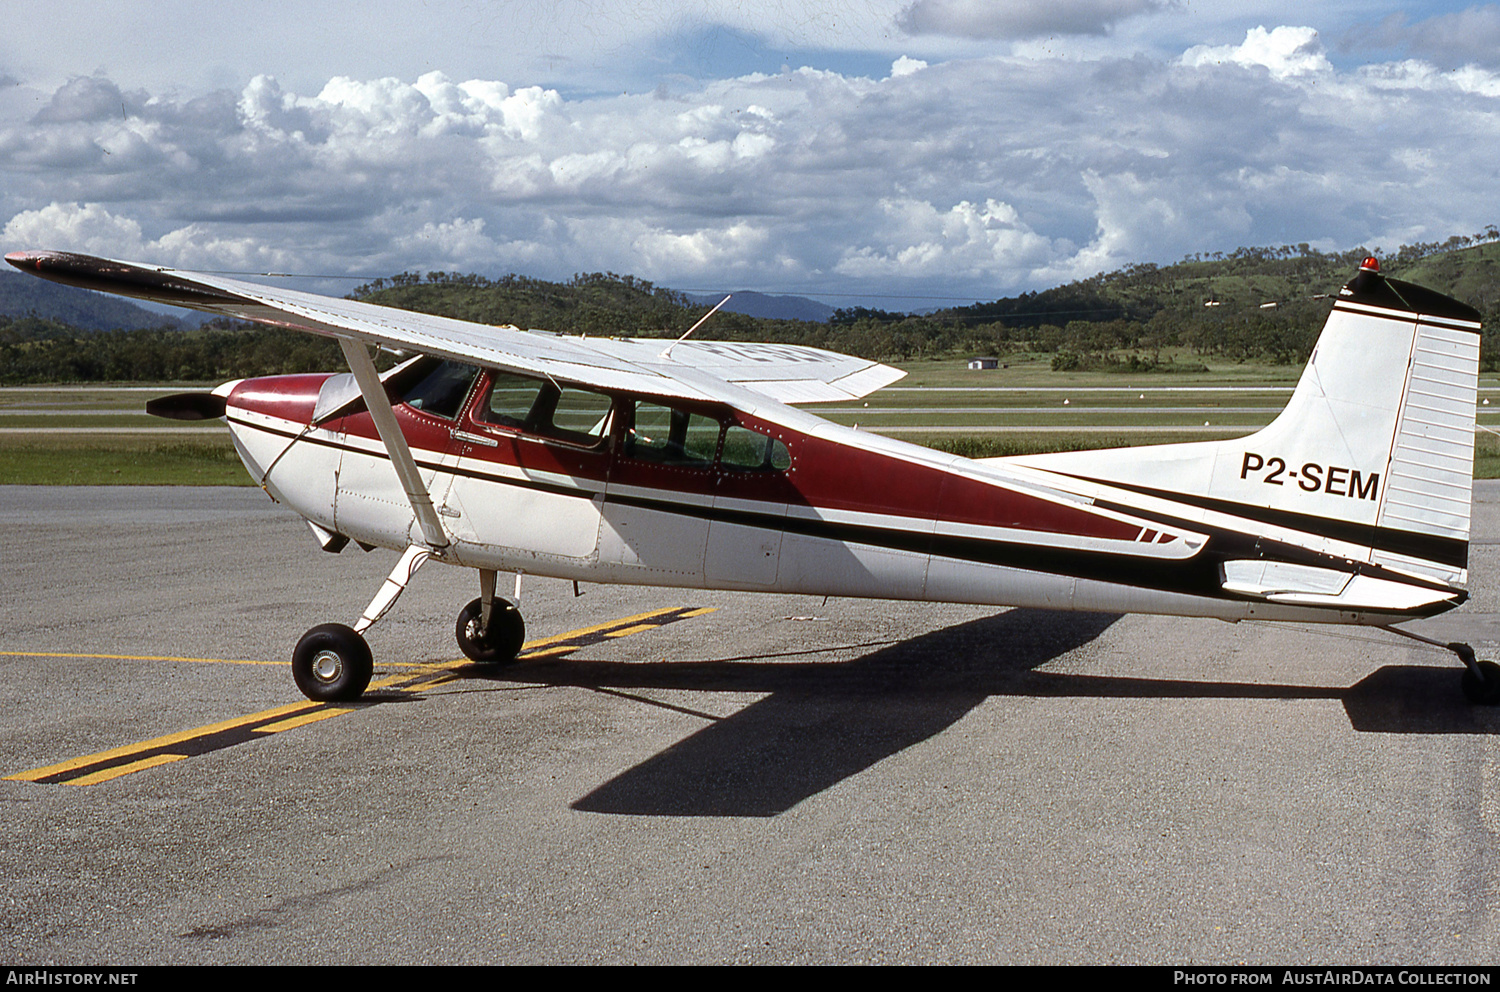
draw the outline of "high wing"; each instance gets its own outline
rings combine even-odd
[[[578,337],[506,326],[492,326],[260,285],[212,274],[188,272],[67,252],[31,251],[6,254],[6,261],[19,269],[64,284],[278,326],[597,387],[684,399],[726,399],[722,383],[730,383],[785,404],[856,399],[903,377],[905,372],[876,362],[806,346],[712,341]]]

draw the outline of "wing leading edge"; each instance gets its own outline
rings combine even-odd
[[[876,362],[807,346],[690,340],[673,345],[662,339],[584,338],[506,326],[492,326],[261,285],[211,274],[187,272],[66,252],[30,251],[6,254],[6,261],[23,271],[64,284],[319,334],[387,346],[517,372],[639,393],[685,399],[721,399],[703,373],[785,404],[856,399],[903,377],[905,372]]]

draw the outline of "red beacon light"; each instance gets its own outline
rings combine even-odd
[[[1377,258],[1368,255],[1363,261],[1360,266],[1361,271],[1379,272],[1380,266]]]

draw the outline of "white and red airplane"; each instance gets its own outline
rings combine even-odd
[[[253,378],[151,402],[149,411],[181,419],[226,418],[242,462],[271,497],[300,513],[325,551],[355,543],[403,551],[399,561],[356,625],[315,625],[293,651],[296,685],[313,700],[352,700],[368,686],[373,658],[363,634],[390,608],[421,564],[433,560],[478,570],[480,595],[458,615],[457,643],[474,661],[511,662],[525,637],[517,604],[496,593],[498,573],[529,574],[601,582],[1205,617],[1373,625],[1453,651],[1465,664],[1461,688],[1473,702],[1500,703],[1500,668],[1462,644],[1442,644],[1393,625],[1458,607],[1466,598],[1480,314],[1463,303],[1382,275],[1372,257],[1340,294],[1288,406],[1269,426],[1243,439],[972,460],[833,424],[788,404],[859,398],[903,376],[899,369],[814,348],[770,344],[571,337],[453,320],[198,274],[55,251],[9,253],[14,267],[58,282],[336,337],[353,373]],[[368,344],[419,354],[380,375]]]

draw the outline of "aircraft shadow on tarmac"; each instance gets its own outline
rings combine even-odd
[[[498,672],[467,670],[465,676],[548,685],[569,685],[628,695],[631,689],[770,693],[766,697],[707,726],[607,782],[572,804],[576,810],[619,814],[683,816],[773,816],[904,749],[942,732],[991,696],[1129,698],[1340,699],[1355,731],[1398,733],[1500,733],[1500,711],[1469,706],[1458,691],[1459,671],[1454,667],[1385,666],[1348,688],[1076,675],[1034,670],[1100,636],[1119,616],[1017,609],[898,642],[846,662],[803,662],[753,658],[667,663],[614,663],[561,658]]]

